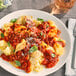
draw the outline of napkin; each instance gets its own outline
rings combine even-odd
[[[76,21],[76,19],[74,19],[70,18],[68,24],[68,29],[71,36],[71,39],[72,49],[66,63],[65,70],[65,76],[76,76],[76,70],[72,68],[71,67],[72,60],[73,48],[74,40],[73,31]]]

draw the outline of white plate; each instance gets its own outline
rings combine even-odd
[[[0,66],[6,70],[14,74],[22,76],[42,76],[50,74],[56,71],[63,66],[66,60],[69,55],[71,48],[71,41],[69,33],[67,29],[63,23],[58,19],[52,15],[51,15],[48,13],[42,11],[36,10],[29,9],[25,10],[20,10],[7,15],[0,20],[0,27],[4,25],[2,24],[9,22],[11,19],[16,18],[20,16],[25,15],[33,16],[35,18],[41,18],[45,20],[52,20],[56,23],[57,27],[61,30],[61,38],[65,40],[66,41],[66,45],[64,54],[61,56],[59,62],[56,64],[57,65],[52,68],[48,69],[44,69],[43,71],[36,73],[37,72],[25,73],[24,71],[17,69],[7,62],[3,60],[0,58]]]

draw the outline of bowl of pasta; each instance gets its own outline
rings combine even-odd
[[[36,10],[29,9],[25,10],[20,10],[7,15],[0,20],[0,66],[6,70],[16,75],[25,76],[42,76],[47,75],[56,71],[63,66],[66,61],[66,60],[69,55],[71,48],[71,41],[69,33],[67,29],[63,23],[58,19],[52,15],[51,15],[48,13],[42,11]]]

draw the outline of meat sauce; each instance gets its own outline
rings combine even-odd
[[[51,68],[54,67],[59,60],[58,57],[58,55],[57,55],[50,50],[45,50],[44,55],[44,61],[43,59],[42,64],[46,66],[47,68]],[[54,57],[50,56],[53,54],[56,56]]]
[[[32,70],[30,68],[31,64],[29,60],[29,55],[27,54],[26,56],[22,56],[23,51],[18,51],[14,56],[14,54],[7,56],[4,54],[1,55],[2,59],[9,62],[12,62],[16,60],[20,62],[21,66],[16,67],[20,69],[21,69],[27,72],[28,73]]]
[[[25,40],[30,37],[33,37],[34,39],[31,43],[34,41],[35,40],[35,43],[39,45],[41,40],[42,40],[47,44],[51,46],[52,46],[57,42],[53,40],[53,37],[48,36],[48,34],[49,30],[54,28],[55,27],[50,27],[48,22],[46,22],[48,21],[44,22],[37,27],[35,27],[35,31],[33,27],[29,28],[30,26],[29,24],[29,27],[25,30],[29,30],[28,29],[32,31],[34,33],[30,35],[29,34],[28,32],[23,33],[25,34],[15,33],[14,31],[14,27],[19,26],[21,25],[17,25],[15,24],[9,29],[13,30],[9,32],[8,36],[3,37],[5,38],[0,39],[0,40],[4,40],[3,39],[8,42],[8,40],[15,50],[17,44],[21,42],[22,39],[26,39]],[[30,46],[24,47],[26,48],[22,50],[17,52],[16,54],[9,55],[7,56],[4,54],[1,55],[2,59],[6,60],[4,61],[12,62],[16,60],[18,60],[21,64],[21,66],[16,67],[20,69],[21,69],[27,72],[28,73],[32,70],[30,68],[31,64],[29,60],[29,55],[28,50],[29,52],[30,47],[34,45],[30,44],[32,45]],[[51,68],[56,65],[56,64],[59,60],[58,56],[59,58],[59,56],[54,53],[50,50],[44,50],[44,48],[43,47],[39,47],[38,45],[38,50],[39,50],[43,53],[44,57],[44,60],[42,61],[42,65],[44,65],[48,68]],[[63,44],[63,48],[65,45],[63,43],[59,42],[62,46]],[[60,32],[58,29],[57,35],[61,34],[60,33]],[[52,57],[51,54],[55,54],[55,57]],[[3,32],[1,29],[0,30]],[[21,29],[24,30],[26,29]]]

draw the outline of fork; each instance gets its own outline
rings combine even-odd
[[[74,42],[73,51],[72,64],[72,68],[75,69],[76,69],[76,23],[73,30]]]

